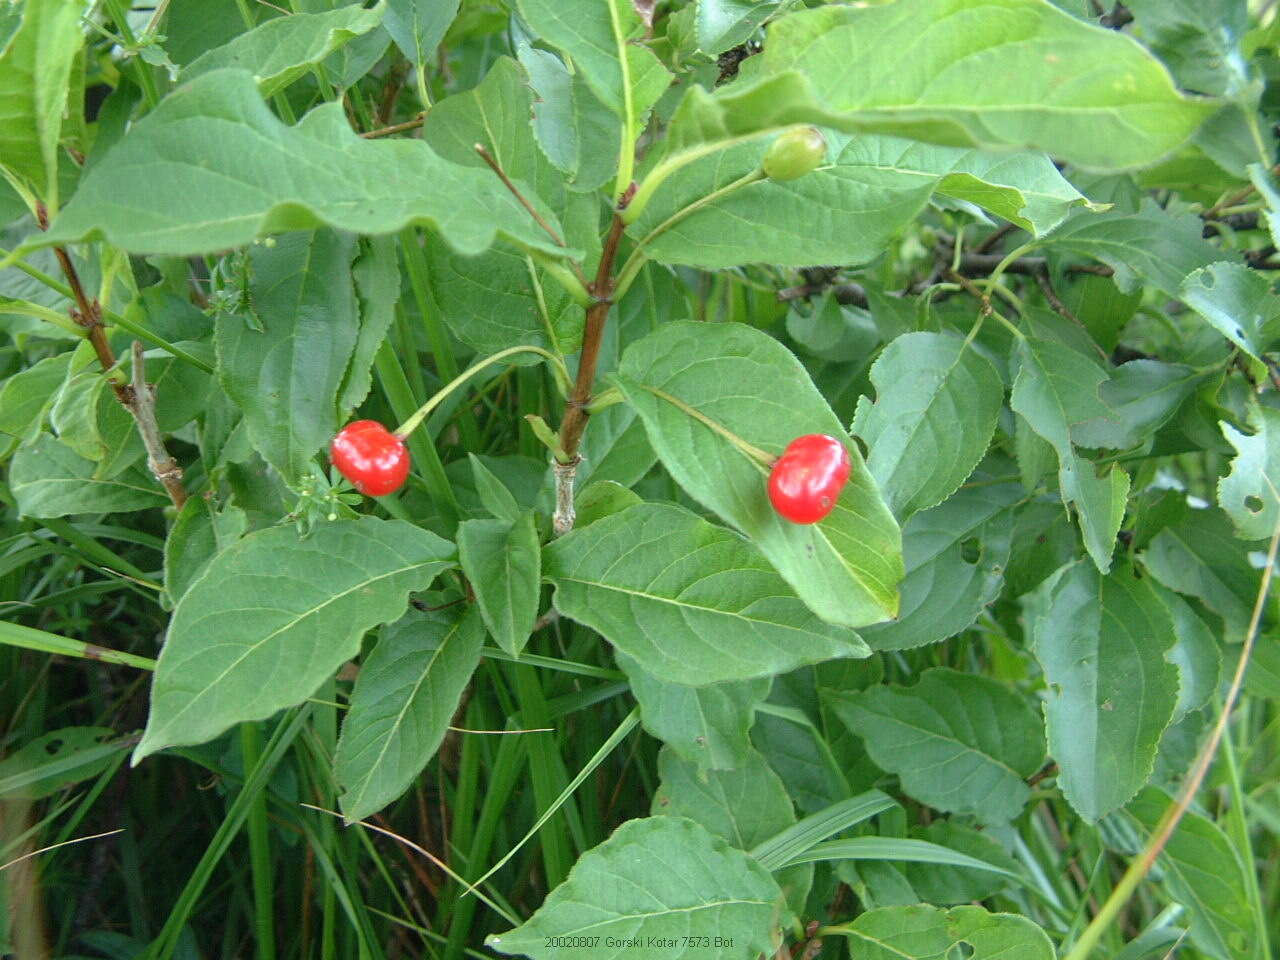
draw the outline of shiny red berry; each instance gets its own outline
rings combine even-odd
[[[783,517],[797,524],[810,524],[820,521],[831,512],[850,474],[851,462],[848,451],[841,441],[829,435],[811,434],[795,438],[774,463],[768,481],[769,498],[775,510]]]
[[[330,442],[330,457],[335,467],[362,493],[369,496],[384,496],[400,488],[407,477],[410,466],[410,457],[402,439],[389,431],[380,423],[370,420],[350,422]]]

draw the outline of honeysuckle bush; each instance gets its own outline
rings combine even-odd
[[[25,0],[0,4],[0,499],[0,955],[471,957],[687,958],[1267,958],[1280,912],[1280,625],[1269,586],[1280,522],[1280,307],[1275,132],[1280,25],[1273,2],[1042,0],[381,0],[377,3]],[[851,469],[833,510],[815,524],[780,517],[765,491],[772,459],[808,433],[843,442]],[[400,426],[413,466],[402,490],[365,498],[328,463],[329,440],[353,419]]]

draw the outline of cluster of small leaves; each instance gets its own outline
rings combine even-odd
[[[1280,695],[1280,608],[1259,598],[1268,541],[1280,532],[1280,301],[1272,284],[1280,235],[1274,135],[1280,19],[1237,0],[1134,2],[1109,12],[1075,0],[926,0],[815,4],[729,0],[513,0],[508,11],[473,2],[213,4],[207,23],[176,2],[142,33],[74,0],[0,6],[0,329],[12,344],[0,361],[0,458],[6,526],[108,532],[133,525],[163,538],[157,584],[146,602],[172,612],[156,664],[145,731],[132,758],[205,743],[336,690],[345,711],[331,761],[342,814],[356,822],[393,805],[434,760],[464,700],[510,695],[484,660],[610,677],[615,687],[546,702],[532,672],[516,673],[524,721],[593,710],[600,699],[628,696],[657,752],[651,814],[626,821],[562,873],[547,858],[544,900],[522,924],[499,909],[476,928],[496,952],[548,959],[577,944],[598,958],[746,958],[839,943],[852,958],[1051,958],[1078,938],[1085,901],[1110,889],[1112,873],[1158,831],[1246,640],[1258,640],[1246,687],[1271,718]],[[1135,922],[1108,935],[1129,960],[1182,943],[1211,960],[1263,960],[1268,933],[1247,830],[1198,810],[1167,845]],[[533,347],[447,391],[409,442],[415,471],[402,494],[364,501],[327,473],[326,442],[352,416],[399,422],[471,364],[512,347]],[[768,505],[764,461],[809,432],[843,439],[853,470],[832,514],[812,526],[788,523]],[[552,536],[557,476],[543,443],[567,409],[560,368],[599,370],[577,473],[575,530]],[[174,504],[120,394],[139,337],[165,442],[185,471],[186,502]],[[760,163],[775,137],[801,125],[822,131],[827,156],[804,177],[771,180]],[[43,792],[91,775],[122,748],[97,727],[74,735],[73,781],[26,778]],[[1036,866],[1048,822],[1090,876],[1050,876]],[[95,300],[121,363],[107,372],[79,288]],[[113,87],[94,119],[84,120],[85,85]],[[23,770],[22,751],[0,763],[0,793]],[[1280,822],[1273,796],[1248,800]]]

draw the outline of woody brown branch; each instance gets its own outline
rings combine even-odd
[[[151,388],[146,382],[141,342],[133,343],[133,385],[126,384],[116,370],[116,358],[105,334],[101,306],[97,300],[88,296],[66,248],[56,245],[53,249],[76,304],[69,312],[72,319],[83,328],[116,398],[135,421],[147,452],[149,465],[153,474],[165,489],[174,507],[181,508],[187,500],[181,468],[167,451],[155,417],[154,398]],[[42,203],[36,209],[37,222],[42,230],[48,230],[48,214]]]

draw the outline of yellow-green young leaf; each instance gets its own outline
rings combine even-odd
[[[344,662],[357,654],[364,631],[397,618],[405,609],[409,592],[425,589],[439,573],[455,564],[453,545],[429,532],[400,521],[367,518],[320,524],[304,539],[293,526],[277,526],[249,535],[218,555],[184,594],[174,613],[156,670],[146,731],[134,755],[134,762],[169,746],[206,742],[238,722],[261,719],[304,700]]]
[[[47,233],[32,239],[24,249],[100,237],[131,252],[188,255],[243,245],[263,234],[326,224],[345,231],[373,234],[393,232],[412,222],[435,227],[455,250],[472,255],[485,250],[499,237],[557,256],[578,254],[560,249],[508,191],[495,189],[492,171],[458,166],[441,158],[419,139],[362,139],[352,131],[339,102],[327,103],[310,112],[295,126],[286,126],[266,107],[249,72],[217,69],[182,86],[138,122],[83,179],[73,200]],[[543,206],[541,215],[554,225],[556,217]],[[536,205],[536,192],[523,188]]]
[[[351,269],[356,240],[352,235],[326,229],[284,235],[270,245],[254,246],[250,252],[252,297],[245,312],[219,312],[215,332],[219,379],[227,394],[242,411],[253,447],[291,484],[305,476],[316,453],[328,443],[337,429],[337,397],[360,332],[360,320]]]
[[[1272,347],[1280,335],[1280,298],[1273,292],[1271,283],[1260,273],[1235,262],[1221,261],[1191,272],[1182,282],[1179,297],[1225,337],[1256,359],[1262,361],[1262,354]]]
[[[247,69],[252,73],[263,96],[270,96],[306,74],[317,64],[351,40],[376,28],[384,18],[385,2],[367,10],[357,3],[320,13],[298,12],[286,17],[274,18],[238,36],[228,43],[205,53],[186,66],[179,76],[179,82],[185,82],[205,73],[224,68]]]
[[[52,518],[81,513],[129,512],[163,505],[169,501],[161,487],[145,469],[134,467],[111,479],[95,479],[95,464],[46,433],[19,448],[9,467],[9,485],[21,514],[29,517]]]
[[[533,512],[525,512],[514,522],[497,519],[468,520],[460,524],[457,533],[460,562],[473,590],[485,624],[496,642],[511,655],[518,656],[527,642],[537,617],[541,572],[541,552]]]
[[[1253,540],[1270,538],[1280,525],[1280,410],[1255,403],[1251,408],[1249,418],[1254,431],[1252,435],[1241,433],[1223,420],[1220,425],[1224,435],[1236,450],[1230,473],[1218,480],[1218,503],[1230,517],[1241,538]]]
[[[651,812],[655,815],[686,817],[699,823],[737,849],[749,851],[795,824],[796,818],[792,802],[782,781],[758,752],[750,749],[741,765],[732,770],[702,771],[696,764],[682,758],[669,746],[663,748],[658,759],[659,785],[652,802]],[[776,879],[794,911],[802,911],[813,880],[813,864],[800,863],[777,872]]]
[[[794,355],[766,333],[738,323],[675,322],[628,346],[615,380],[644,423],[650,442],[668,471],[688,494],[745,533],[811,610],[828,622],[856,628],[888,619],[898,613],[898,585],[903,575],[900,532],[855,446],[846,439],[852,462],[851,476],[830,515],[819,523],[798,526],[775,513],[766,494],[767,468],[722,433],[726,430],[769,455],[778,455],[795,437],[816,432],[843,439],[848,436]]]
[[[1129,477],[1120,467],[1112,467],[1100,477],[1093,462],[1076,454],[1071,429],[1090,420],[1111,418],[1112,410],[1100,399],[1099,390],[1108,373],[1084,355],[1051,340],[1028,337],[1019,342],[1017,355],[1020,365],[1011,396],[1011,406],[1037,434],[1054,447],[1059,459],[1059,482],[1063,499],[1075,507],[1088,553],[1099,570],[1105,573],[1110,567],[1116,536],[1122,521],[1129,488]]]
[[[763,677],[834,657],[867,656],[867,648],[853,631],[824,623],[811,613],[749,542],[674,505],[642,504],[591,524],[553,542],[544,551],[544,575],[556,586],[555,606],[563,615],[593,628],[653,675],[698,685]]]
[[[663,742],[685,760],[704,770],[725,770],[737,768],[747,762],[752,749],[749,737],[757,706],[768,696],[772,678],[693,686],[658,677],[644,670],[637,661],[616,649],[614,658],[625,673],[641,712],[641,720],[646,732]]]
[[[1048,936],[1031,920],[1010,914],[993,914],[978,906],[958,906],[948,910],[920,904],[869,910],[836,930],[848,938],[851,952],[859,960],[942,960],[962,943],[970,949],[965,955],[973,960],[1053,960],[1055,953]]]
[[[583,854],[562,884],[553,889],[535,915],[514,930],[489,936],[485,944],[500,953],[547,960],[563,956],[562,938],[588,937],[592,960],[752,960],[762,954],[771,955],[782,941],[780,929],[792,920],[781,890],[767,871],[746,854],[734,849],[702,826],[685,818],[660,816],[627,821],[605,842]],[[720,946],[706,946],[702,938],[719,939]]]
[[[893,339],[873,365],[869,374],[876,389],[876,403],[861,397],[852,429],[869,447],[867,466],[897,516],[903,520],[915,512],[937,505],[957,490],[987,451],[1003,401],[1004,388],[996,369],[968,341],[954,333],[916,332]]]
[[[338,801],[349,822],[369,817],[402,794],[438,749],[479,660],[485,633],[475,608],[455,607],[431,613],[412,612],[388,627],[360,668],[335,755],[335,775],[344,791]]]
[[[903,791],[921,802],[941,810],[971,814],[988,823],[1004,823],[1019,815],[1030,793],[1024,781],[1040,768],[1046,752],[1039,720],[1025,698],[995,680],[937,667],[923,673],[918,683],[911,687],[877,686],[858,693],[828,694],[828,704],[842,721],[863,739],[875,764],[899,776]]]
[[[26,0],[18,30],[0,55],[0,165],[20,182],[28,184],[53,212],[59,207],[57,168],[59,138],[67,100],[72,65],[83,41],[80,23],[85,5],[79,0]]]
[[[1177,640],[1171,615],[1147,581],[1139,578],[1126,563],[1105,577],[1083,559],[1059,571],[1024,601],[1030,637],[1049,686],[1043,706],[1051,756],[1058,764],[1060,789],[1075,811],[1091,823],[1122,806],[1148,781],[1161,736],[1171,721],[1179,696],[1178,669],[1167,659]]]
[[[1157,860],[1168,893],[1187,908],[1191,943],[1207,955],[1222,960],[1256,960],[1262,933],[1257,926],[1265,919],[1250,912],[1247,874],[1233,842],[1214,822],[1192,811],[1187,811]],[[1166,794],[1153,787],[1144,790],[1125,808],[1125,813],[1147,838],[1153,834],[1172,802]]]

